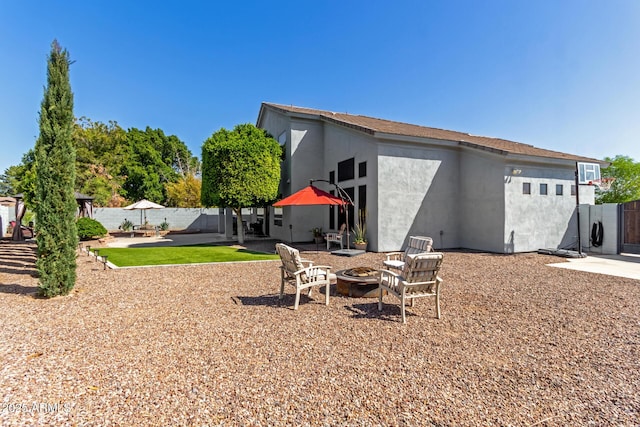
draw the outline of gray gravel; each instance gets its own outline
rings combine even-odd
[[[640,425],[640,281],[547,267],[560,259],[532,253],[508,256],[479,253],[446,252],[443,269],[442,318],[437,320],[431,299],[418,300],[407,312],[407,325],[401,324],[398,302],[387,295],[382,313],[377,312],[377,300],[336,296],[333,288],[328,308],[317,290],[311,299],[303,295],[298,312],[292,310],[294,297],[290,287],[281,306],[278,302],[279,262],[161,267],[102,271],[102,265],[83,254],[78,257],[78,282],[71,295],[47,300],[33,298],[37,285],[29,245],[0,244],[0,295],[2,335],[0,342],[0,425],[132,426],[136,425],[371,426],[438,426],[455,425],[538,426]],[[384,255],[368,253],[353,259],[312,251],[303,252],[305,257],[338,269],[360,265],[380,267]]]

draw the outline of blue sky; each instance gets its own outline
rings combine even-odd
[[[555,150],[597,158],[622,154],[640,161],[640,2],[636,0],[591,0],[375,1],[247,1],[225,2],[199,1],[164,2],[134,1],[1,2],[0,9],[0,173],[20,160],[38,135],[38,113],[46,80],[46,58],[55,37],[72,58],[71,82],[75,97],[75,114],[104,122],[115,120],[124,128],[160,128],[184,141],[195,155],[200,156],[202,142],[218,129],[256,120],[263,101],[358,114],[493,137],[498,137]]]

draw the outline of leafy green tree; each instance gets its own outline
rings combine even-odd
[[[73,96],[69,79],[69,54],[54,39],[48,61],[47,85],[41,105],[39,123],[40,133],[35,145],[36,171],[35,212],[37,221],[36,226],[38,249],[37,267],[39,272],[39,287],[42,294],[47,297],[68,294],[76,283],[76,248],[78,240],[75,218],[77,205],[74,193],[76,153],[72,136],[74,119],[73,110]]]
[[[185,175],[187,176],[182,177],[176,182],[166,184],[167,200],[167,206],[175,207],[190,208],[201,207],[201,180],[192,174]]]
[[[237,217],[238,241],[243,244],[244,240],[241,208],[256,206],[273,201],[277,196],[280,177],[280,163],[281,149],[279,143],[265,131],[250,124],[239,124],[231,132],[223,128],[216,132],[202,144],[202,183],[201,198],[204,206],[232,207]]]
[[[130,154],[128,160],[122,166],[119,174],[126,178],[122,187],[126,198],[132,201],[145,198],[163,204],[167,204],[166,183],[177,182],[180,176],[180,169],[182,165],[197,162],[192,156],[185,144],[174,135],[166,136],[162,130],[148,127],[144,131],[134,128],[127,130],[128,147]]]
[[[618,155],[613,158],[607,157],[603,160],[610,162],[610,166],[602,169],[601,176],[604,177],[616,178],[612,184],[610,190],[605,192],[597,191],[596,198],[596,203],[623,203],[640,199],[640,162],[635,162],[632,158],[622,155]]]
[[[174,135],[167,136],[161,129],[152,129],[148,127],[143,131],[135,128],[125,131],[114,121],[103,123],[85,117],[75,120],[73,128],[73,139],[76,151],[76,173],[75,190],[93,196],[95,206],[119,207],[139,199],[145,198],[164,204],[168,202],[167,185],[178,182],[190,174],[198,177],[200,173],[200,164],[197,158],[193,156],[185,144]],[[9,167],[0,178],[0,194],[10,194],[24,193],[25,203],[30,207],[35,191],[35,152],[31,150],[23,157],[21,165]]]
[[[118,174],[122,166],[127,162],[129,154],[127,139],[127,133],[114,121],[110,121],[106,124],[99,122],[95,122],[88,118],[83,117],[76,121],[73,134],[76,147],[76,167],[77,171],[75,188],[80,192],[91,195],[94,199],[94,206],[120,206],[124,199],[121,194],[124,178]]]
[[[32,202],[35,195],[35,151],[31,149],[24,154],[20,165],[11,166],[5,170],[4,174],[0,176],[0,195],[10,196],[22,193],[24,202],[28,207],[32,207]]]
[[[22,168],[19,166],[14,165],[6,169],[2,175],[0,175],[0,196],[11,196],[20,192],[16,189],[20,186],[20,179]]]
[[[183,158],[179,153],[177,156],[177,170],[181,177],[175,182],[167,183],[165,187],[167,196],[167,206],[188,208],[201,207],[201,187],[202,183],[201,178],[201,165],[196,157],[188,158]]]

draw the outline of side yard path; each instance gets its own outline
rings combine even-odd
[[[78,283],[70,295],[49,300],[35,298],[36,283],[33,246],[2,243],[0,247],[0,391],[0,424],[4,426],[41,425],[182,425],[245,425],[266,426],[305,425],[357,426],[364,425],[519,425],[636,425],[640,417],[640,281],[548,267],[559,259],[537,254],[504,255],[446,252],[443,270],[442,319],[436,319],[432,301],[425,299],[407,308],[407,325],[401,324],[398,302],[386,296],[384,310],[379,314],[376,300],[337,296],[333,288],[328,308],[318,292],[302,298],[299,311],[292,311],[294,295],[289,288],[282,304],[278,305],[279,261],[238,264],[200,265],[104,271],[90,256],[78,255]],[[337,269],[360,266],[380,267],[384,255],[370,253],[354,258],[336,257],[325,252],[305,251],[302,256]]]

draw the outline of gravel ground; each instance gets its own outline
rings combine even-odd
[[[432,299],[418,300],[414,308],[407,308],[408,324],[402,325],[398,302],[387,295],[383,312],[378,313],[376,300],[331,295],[330,306],[324,306],[322,293],[302,297],[299,311],[292,311],[294,296],[290,287],[282,304],[278,305],[279,261],[107,270],[84,254],[78,256],[78,281],[72,295],[46,300],[33,297],[37,287],[32,245],[0,244],[0,293],[2,336],[0,343],[0,425],[142,426],[146,425],[233,426],[443,426],[454,425],[538,426],[640,425],[640,281],[547,267],[560,259],[532,253],[508,256],[479,253],[446,252],[443,268],[442,319],[436,319]],[[302,255],[337,270],[358,265],[379,267],[384,255],[370,253],[353,259],[310,251]]]

